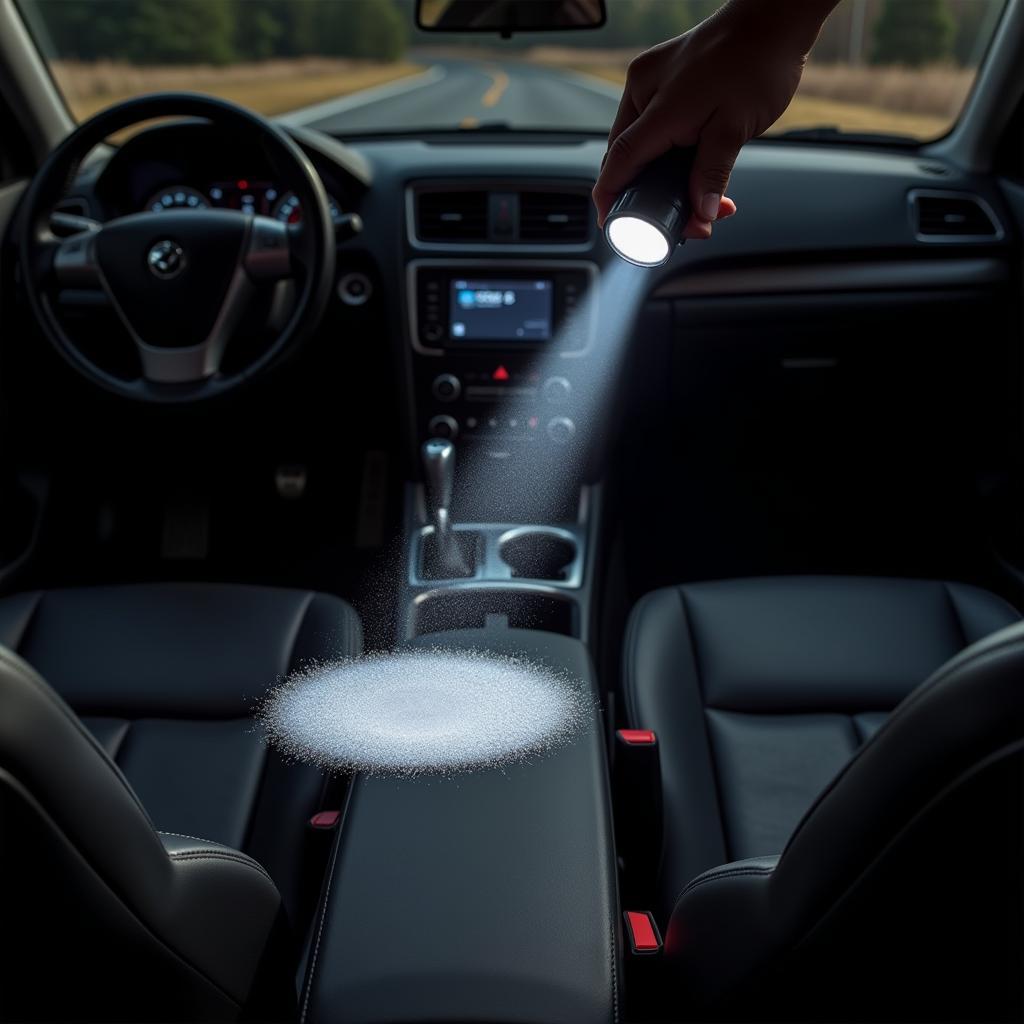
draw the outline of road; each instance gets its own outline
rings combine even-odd
[[[306,108],[281,118],[287,123],[298,124],[339,135],[384,131],[408,131],[454,127],[473,128],[493,122],[506,122],[517,128],[608,130],[617,108],[619,90],[611,83],[566,71],[513,61],[501,62],[445,59],[433,61],[423,74]]]

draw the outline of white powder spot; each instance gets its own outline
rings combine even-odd
[[[289,677],[269,692],[256,712],[269,743],[288,757],[334,772],[361,772],[374,775],[449,774],[512,764],[552,751],[574,739],[590,722],[595,705],[589,687],[573,677],[536,665],[524,658],[436,648],[367,657],[306,669]]]

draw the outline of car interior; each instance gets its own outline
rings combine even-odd
[[[578,1023],[627,1021],[1000,1021],[1024,1018],[1024,253],[1024,0],[998,0],[964,105],[943,134],[923,139],[816,128],[770,134],[743,147],[729,190],[740,212],[651,269],[619,260],[598,224],[591,198],[616,100],[572,58],[558,74],[579,91],[579,122],[553,122],[563,83],[515,46],[611,30],[648,1],[397,3],[407,31],[445,42],[398,83],[272,115],[202,88],[141,88],[77,116],[41,32],[47,0],[0,0],[0,864],[0,1020]],[[326,769],[269,746],[253,714],[280,681],[366,657],[439,650],[510,659],[571,677],[587,694],[586,721],[572,740],[512,765],[413,777]],[[536,105],[535,121],[499,120],[510,103]]]

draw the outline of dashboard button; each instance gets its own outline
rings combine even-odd
[[[572,390],[570,382],[565,377],[551,377],[545,381],[542,387],[542,395],[545,401],[551,404],[563,404],[568,401]]]
[[[350,272],[339,279],[337,286],[337,293],[342,302],[351,306],[360,306],[366,303],[372,294],[372,285],[367,275],[357,272]]]
[[[434,379],[431,390],[434,397],[443,402],[453,402],[460,396],[462,390],[461,383],[458,378],[451,374],[442,374]]]
[[[448,440],[454,440],[458,436],[459,430],[458,422],[452,417],[447,415],[439,415],[432,418],[428,425],[428,434],[432,437],[440,438]]]
[[[549,421],[546,428],[546,433],[551,441],[557,444],[564,445],[569,443],[575,435],[576,427],[573,421],[566,417],[556,417]]]

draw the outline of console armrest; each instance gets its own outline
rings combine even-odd
[[[355,779],[337,842],[319,928],[310,959],[303,1020],[319,1024],[342,1017],[350,1022],[473,1020],[535,1024],[614,1021],[617,1017],[619,928],[615,868],[605,750],[599,712],[595,711],[590,728],[576,742],[550,755],[510,769],[485,771],[448,780]],[[521,630],[468,630],[418,638],[410,647],[439,645],[523,655],[594,683],[587,650],[572,638]]]

